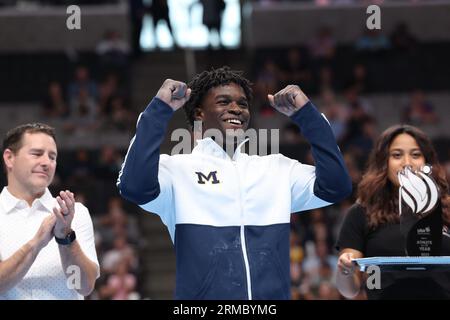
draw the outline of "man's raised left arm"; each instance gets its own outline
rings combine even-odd
[[[314,183],[314,194],[321,199],[328,202],[333,203],[341,201],[350,195],[352,188],[351,179],[349,175],[342,155],[337,145],[336,140],[327,119],[321,114],[298,86],[294,85],[290,85],[273,95],[268,95],[269,102],[275,109],[291,118],[299,127],[303,135],[311,145],[313,157],[315,161],[315,171],[316,179]]]
[[[93,256],[96,260],[95,247],[92,222],[84,227],[90,230],[77,230],[79,234],[87,235],[90,239],[87,239],[90,248],[82,248],[80,241],[76,240],[71,241],[70,237],[72,230],[72,223],[75,213],[75,203],[74,194],[69,191],[61,191],[57,199],[60,208],[54,208],[53,212],[57,219],[54,229],[54,234],[57,239],[62,239],[63,241],[59,240],[59,250],[63,269],[67,277],[73,277],[79,274],[79,278],[70,283],[79,294],[86,296],[92,292],[95,286],[95,282],[99,275],[99,266],[85,254],[84,250],[94,250]],[[64,244],[65,239],[71,243]]]

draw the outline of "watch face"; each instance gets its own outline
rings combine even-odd
[[[75,233],[76,232],[72,231],[68,234],[67,239],[70,240],[72,242],[75,238]]]
[[[74,232],[73,230],[64,238],[59,238],[55,237],[55,239],[58,244],[65,245],[71,244],[76,238],[75,230]]]

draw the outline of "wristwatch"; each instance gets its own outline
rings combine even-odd
[[[76,237],[75,231],[72,230],[72,231],[67,234],[65,238],[57,238],[55,235],[55,240],[58,244],[63,245],[68,245],[75,241]]]

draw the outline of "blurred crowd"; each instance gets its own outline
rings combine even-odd
[[[404,63],[396,66],[407,68],[417,55],[420,43],[404,24],[399,24],[391,34],[387,35],[375,30],[364,30],[351,49],[355,57],[352,68],[342,72],[332,29],[323,26],[306,45],[284,50],[282,55],[263,54],[249,67],[255,96],[252,113],[270,123],[275,117],[275,111],[268,105],[267,94],[276,92],[288,84],[300,84],[307,95],[317,97],[317,105],[329,121],[345,159],[355,189],[361,179],[368,156],[381,129],[371,103],[365,98],[365,94],[377,92],[374,80],[378,66],[376,62],[388,51]],[[107,144],[95,150],[81,149],[60,152],[58,169],[52,190],[69,189],[76,194],[77,200],[88,207],[93,217],[97,250],[101,267],[101,277],[97,281],[95,290],[87,299],[146,299],[142,285],[147,275],[143,271],[141,251],[143,245],[137,208],[122,200],[114,186],[126,151]],[[109,30],[96,46],[94,64],[85,64],[80,61],[73,66],[69,81],[57,78],[50,81],[41,103],[43,115],[48,119],[58,120],[67,134],[82,132],[94,137],[96,132],[115,131],[133,134],[140,106],[132,106],[131,99],[133,75],[131,71],[134,42],[130,45],[115,30]],[[291,280],[292,298],[301,300],[342,299],[334,284],[337,255],[334,245],[347,209],[355,200],[354,195],[342,203],[291,216]],[[419,127],[436,124],[440,119],[423,88],[410,86],[408,103],[398,106],[402,121]],[[287,156],[308,164],[314,164],[308,146],[296,125],[285,125],[282,129],[280,151]],[[393,2],[398,0],[296,0],[324,5],[338,3],[374,3]],[[445,146],[446,154],[440,154],[450,178],[450,150]],[[263,3],[278,3],[284,0],[254,0]],[[40,3],[62,3],[66,1],[48,0]],[[365,299],[363,289],[357,299]],[[104,3],[117,1],[98,1]],[[404,0],[414,2],[421,0]],[[4,1],[10,4],[15,1]]]
[[[49,82],[48,87],[42,102],[44,116],[62,121],[65,132],[71,134],[77,131],[89,132],[113,130],[127,132],[134,126],[136,119],[136,114],[130,106],[130,57],[131,51],[128,44],[119,33],[113,30],[108,30],[96,47],[96,58],[94,62],[96,74],[94,78],[88,65],[78,62],[74,65],[73,74],[68,83],[64,83],[61,79],[53,79]]]

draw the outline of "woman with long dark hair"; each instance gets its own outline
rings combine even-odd
[[[447,228],[450,224],[450,217],[448,187],[445,172],[438,162],[437,155],[428,137],[421,131],[413,126],[405,125],[399,125],[388,128],[381,134],[370,156],[367,170],[358,186],[356,203],[350,208],[341,228],[336,248],[340,251],[336,278],[337,286],[341,294],[348,298],[353,298],[358,294],[362,286],[364,274],[358,271],[352,259],[367,257],[384,256],[405,256],[405,237],[400,231],[399,196],[399,189],[398,172],[409,166],[413,171],[418,170],[426,164],[431,165],[432,169],[431,176],[439,187],[442,210],[443,229],[442,244],[442,255],[450,255],[450,238],[447,232]],[[381,289],[371,289],[364,285],[369,299],[435,298],[450,298],[450,272],[404,271],[381,273]]]

